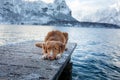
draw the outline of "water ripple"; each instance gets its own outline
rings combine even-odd
[[[52,27],[44,26],[33,26],[33,25],[28,27],[27,25],[21,26],[20,27],[15,25],[1,25],[0,28],[0,45],[19,42],[29,40],[39,40],[43,41],[44,38],[48,31],[54,30],[58,30],[65,31],[69,33],[69,42],[73,42],[77,43],[77,46],[75,50],[72,55],[71,61],[73,62],[72,77],[73,80],[120,80],[120,29],[112,29],[94,28],[82,28],[64,27],[58,27],[50,26]]]

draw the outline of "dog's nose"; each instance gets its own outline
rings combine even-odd
[[[53,60],[55,58],[51,56],[47,57],[51,60]]]
[[[52,58],[52,56],[49,56],[49,58]]]

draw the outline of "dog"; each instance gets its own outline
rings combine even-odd
[[[42,48],[42,54],[43,52],[42,58],[45,59],[51,59],[49,60],[59,59],[64,51],[67,50],[66,45],[68,41],[68,33],[67,32],[63,32],[56,30],[57,31],[52,31],[48,32],[47,36],[45,37],[44,42],[39,42],[35,44],[36,46]]]

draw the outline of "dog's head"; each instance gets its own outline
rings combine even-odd
[[[65,44],[61,43],[63,42],[57,41],[48,41],[45,43],[40,43],[38,44],[40,45],[36,44],[37,47],[41,47],[42,49],[43,54],[47,54],[47,58],[51,60],[56,59],[58,54],[60,54],[64,52],[65,48]]]

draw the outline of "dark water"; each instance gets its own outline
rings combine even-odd
[[[52,27],[42,26],[20,26],[4,25],[0,25],[0,45],[9,44],[15,44],[13,43],[19,42],[31,40],[43,40],[48,31],[54,30],[58,29],[57,30],[65,31],[69,33],[69,42],[75,42],[78,44],[77,47],[72,55],[73,68],[72,79],[75,80],[120,80],[120,29],[114,29],[96,28],[82,28],[64,27],[58,27],[50,26]]]

